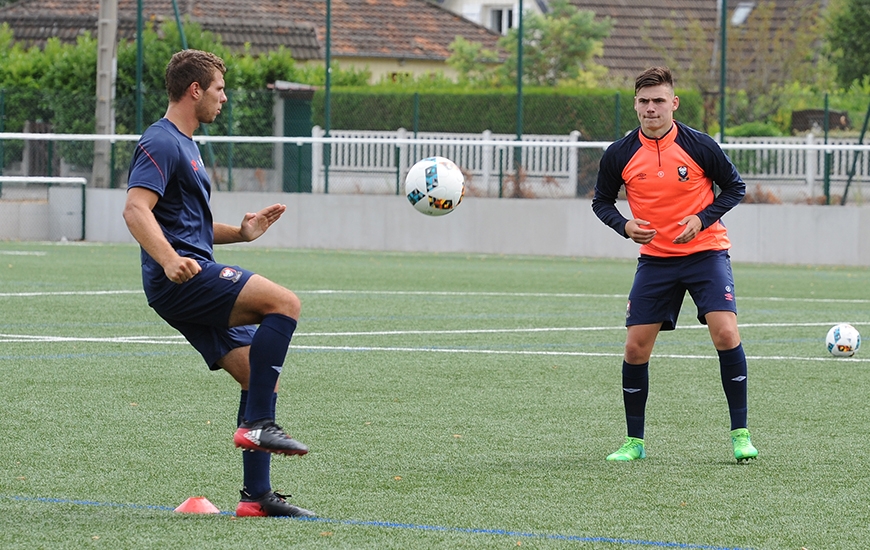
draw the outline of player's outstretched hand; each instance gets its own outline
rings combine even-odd
[[[256,213],[246,213],[240,227],[240,231],[242,238],[246,241],[253,241],[267,231],[270,226],[281,217],[286,210],[286,205],[280,204],[275,204],[262,209]]]

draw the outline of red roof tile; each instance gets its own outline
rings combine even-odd
[[[331,5],[331,54],[336,57],[387,57],[444,61],[450,54],[448,46],[457,36],[483,43],[488,49],[495,49],[499,35],[425,0],[332,0]],[[239,47],[249,41],[255,53],[275,48],[280,44],[287,46],[298,60],[322,58],[326,31],[326,0],[178,0],[179,13],[202,25],[204,29],[217,33],[229,47]],[[99,0],[22,0],[0,9],[0,20],[9,22],[17,39],[39,43],[54,35],[68,41],[87,30],[96,33]],[[136,0],[118,0],[119,36],[130,39],[135,34]],[[171,0],[143,0],[143,16],[145,20],[175,20]]]
[[[571,4],[581,9],[596,12],[596,19],[609,17],[615,22],[610,37],[604,40],[604,55],[597,61],[609,69],[611,76],[633,78],[641,71],[650,66],[663,64],[665,59],[649,44],[650,40],[665,46],[672,53],[681,68],[689,67],[690,63],[689,52],[679,51],[673,47],[673,33],[667,27],[671,24],[677,29],[686,29],[690,21],[699,21],[704,29],[709,29],[710,42],[718,40],[719,33],[718,12],[719,0],[570,0]],[[819,4],[819,0],[774,0],[776,5],[772,26],[779,27],[787,18],[790,10]],[[738,3],[732,0],[727,7],[730,15]]]

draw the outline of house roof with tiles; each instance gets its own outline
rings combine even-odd
[[[711,41],[718,41],[719,23],[718,15],[720,0],[570,0],[571,4],[580,9],[592,11],[597,15],[596,19],[610,17],[614,24],[610,36],[603,41],[604,53],[597,61],[609,69],[611,76],[632,78],[649,66],[660,65],[666,62],[651,44],[659,44],[670,51],[681,69],[691,65],[690,53],[674,47],[674,33],[686,29],[691,21],[697,21],[707,30]],[[773,32],[782,27],[797,10],[826,4],[826,0],[771,0],[776,3],[771,25]],[[741,3],[732,1],[727,4],[729,17]]]
[[[336,0],[331,3],[331,55],[335,57],[360,58],[384,57],[443,61],[450,55],[449,44],[459,35],[495,50],[499,35],[425,0]],[[286,46],[297,60],[323,59],[326,36],[326,0],[176,0],[181,18],[197,22],[206,30],[217,33],[225,45],[235,50],[250,42],[254,54],[275,49],[280,45]],[[8,22],[16,39],[29,44],[41,44],[54,35],[68,42],[89,30],[96,37],[100,0],[20,0],[0,9],[0,22]],[[119,38],[130,40],[135,37],[137,0],[118,0]],[[176,19],[172,0],[143,0],[143,20],[159,22]]]
[[[663,64],[662,56],[650,45],[649,40],[664,45],[673,41],[667,22],[672,20],[679,28],[685,26],[689,20],[699,20],[704,27],[714,29],[717,25],[717,0],[700,1],[686,0],[659,0],[655,2],[647,2],[635,0],[571,0],[572,4],[580,9],[594,11],[597,20],[608,16],[614,25],[610,35],[604,42],[604,55],[597,61],[609,69],[613,76],[626,76],[633,77],[646,67]],[[686,60],[675,51],[675,55],[681,64]]]

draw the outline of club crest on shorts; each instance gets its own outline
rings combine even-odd
[[[224,267],[221,271],[219,278],[233,282],[238,282],[242,275],[242,271],[229,267]]]

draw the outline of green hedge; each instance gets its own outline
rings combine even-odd
[[[367,89],[347,88],[332,90],[330,101],[330,129],[395,130],[400,127],[411,131],[477,133],[489,130],[495,133],[516,133],[517,94],[511,91],[475,92],[466,90],[454,92],[441,91],[424,93],[383,91]],[[611,140],[636,127],[638,123],[633,107],[633,94],[629,91],[599,90],[584,90],[570,91],[530,89],[523,92],[523,134],[567,134],[577,129],[585,140]],[[694,127],[700,127],[702,120],[702,100],[699,93],[680,90],[681,100],[678,119]],[[319,91],[312,100],[313,122],[324,127],[325,92]]]

